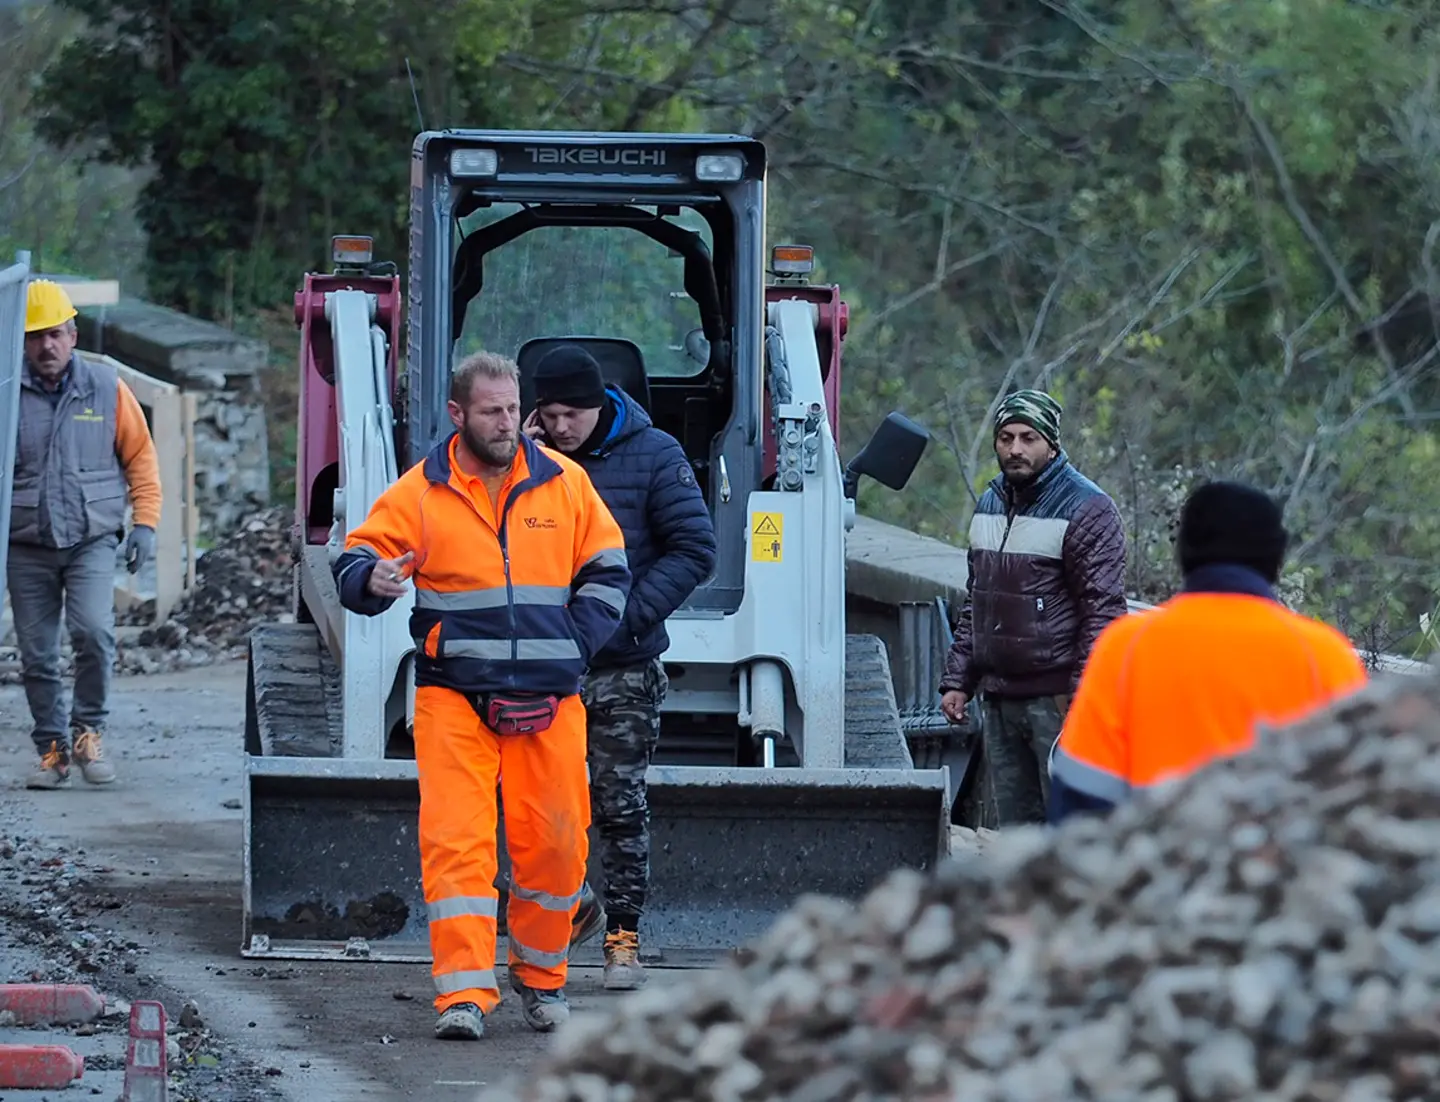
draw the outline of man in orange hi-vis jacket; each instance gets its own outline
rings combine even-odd
[[[1288,538],[1277,506],[1266,494],[1241,484],[1216,482],[1195,490],[1182,509],[1177,543],[1184,584],[1182,592],[1159,607],[1112,621],[1095,643],[1051,759],[1050,822],[1057,823],[1075,811],[1107,811],[1136,792],[1199,769],[1209,761],[1250,749],[1258,724],[1275,725],[1293,721],[1365,685],[1367,674],[1353,647],[1337,630],[1284,608],[1274,594]]]
[[[507,914],[510,986],[520,995],[527,1024],[545,1033],[569,1018],[565,987],[571,926],[585,880],[590,819],[585,709],[577,692],[589,661],[621,623],[631,581],[620,528],[578,464],[527,439],[521,428],[517,365],[491,352],[467,357],[454,371],[448,408],[456,431],[383,493],[364,522],[350,533],[333,570],[343,605],[358,614],[377,615],[415,585],[411,630],[416,643],[414,740],[420,787],[419,841],[436,991],[437,1037],[475,1040],[483,1035],[483,1018],[501,1002],[495,971],[497,924],[497,780],[501,788],[512,877]]]

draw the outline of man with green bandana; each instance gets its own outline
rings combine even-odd
[[[1048,759],[1092,644],[1105,626],[1128,611],[1123,587],[1127,550],[1121,518],[1112,499],[1071,465],[1060,443],[1061,404],[1041,390],[1019,390],[1002,400],[994,415],[994,448],[1001,470],[980,499],[969,529],[967,598],[958,621],[939,688],[943,713],[953,722],[960,723],[968,703],[980,694],[987,794],[999,826],[1045,822],[1049,792]]]

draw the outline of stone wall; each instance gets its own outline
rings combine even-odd
[[[118,305],[83,308],[77,321],[82,349],[109,355],[146,374],[171,383],[196,396],[196,500],[200,517],[200,537],[207,542],[223,538],[244,516],[269,504],[269,464],[267,431],[259,375],[269,356],[266,344],[239,336],[217,325],[166,308],[124,298]]]

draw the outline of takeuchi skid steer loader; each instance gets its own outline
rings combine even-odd
[[[296,298],[302,380],[298,448],[296,622],[258,626],[250,638],[244,797],[244,955],[422,960],[429,956],[417,840],[418,789],[411,737],[413,685],[407,599],[375,619],[341,611],[329,564],[380,493],[451,429],[445,407],[452,364],[480,346],[517,357],[525,412],[533,408],[533,367],[556,341],[581,343],[685,450],[711,510],[720,546],[715,570],[668,623],[670,688],[655,765],[649,770],[653,879],[642,931],[648,959],[662,966],[706,965],[758,935],[803,892],[858,897],[894,867],[930,868],[949,852],[950,787],[946,769],[916,770],[900,726],[885,648],[876,636],[846,634],[844,545],[859,476],[902,489],[929,437],[896,413],[843,470],[836,445],[840,350],[848,315],[835,287],[808,285],[809,249],[777,246],[766,281],[764,146],[739,136],[447,131],[420,133],[412,147],[407,367],[397,372],[402,297],[395,265],[372,263],[369,238],[336,238],[334,274],[308,274]]]

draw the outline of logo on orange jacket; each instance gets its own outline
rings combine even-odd
[[[548,517],[543,518],[531,516],[523,518],[523,522],[526,527],[532,529],[554,529],[558,526],[557,522],[554,518]]]

